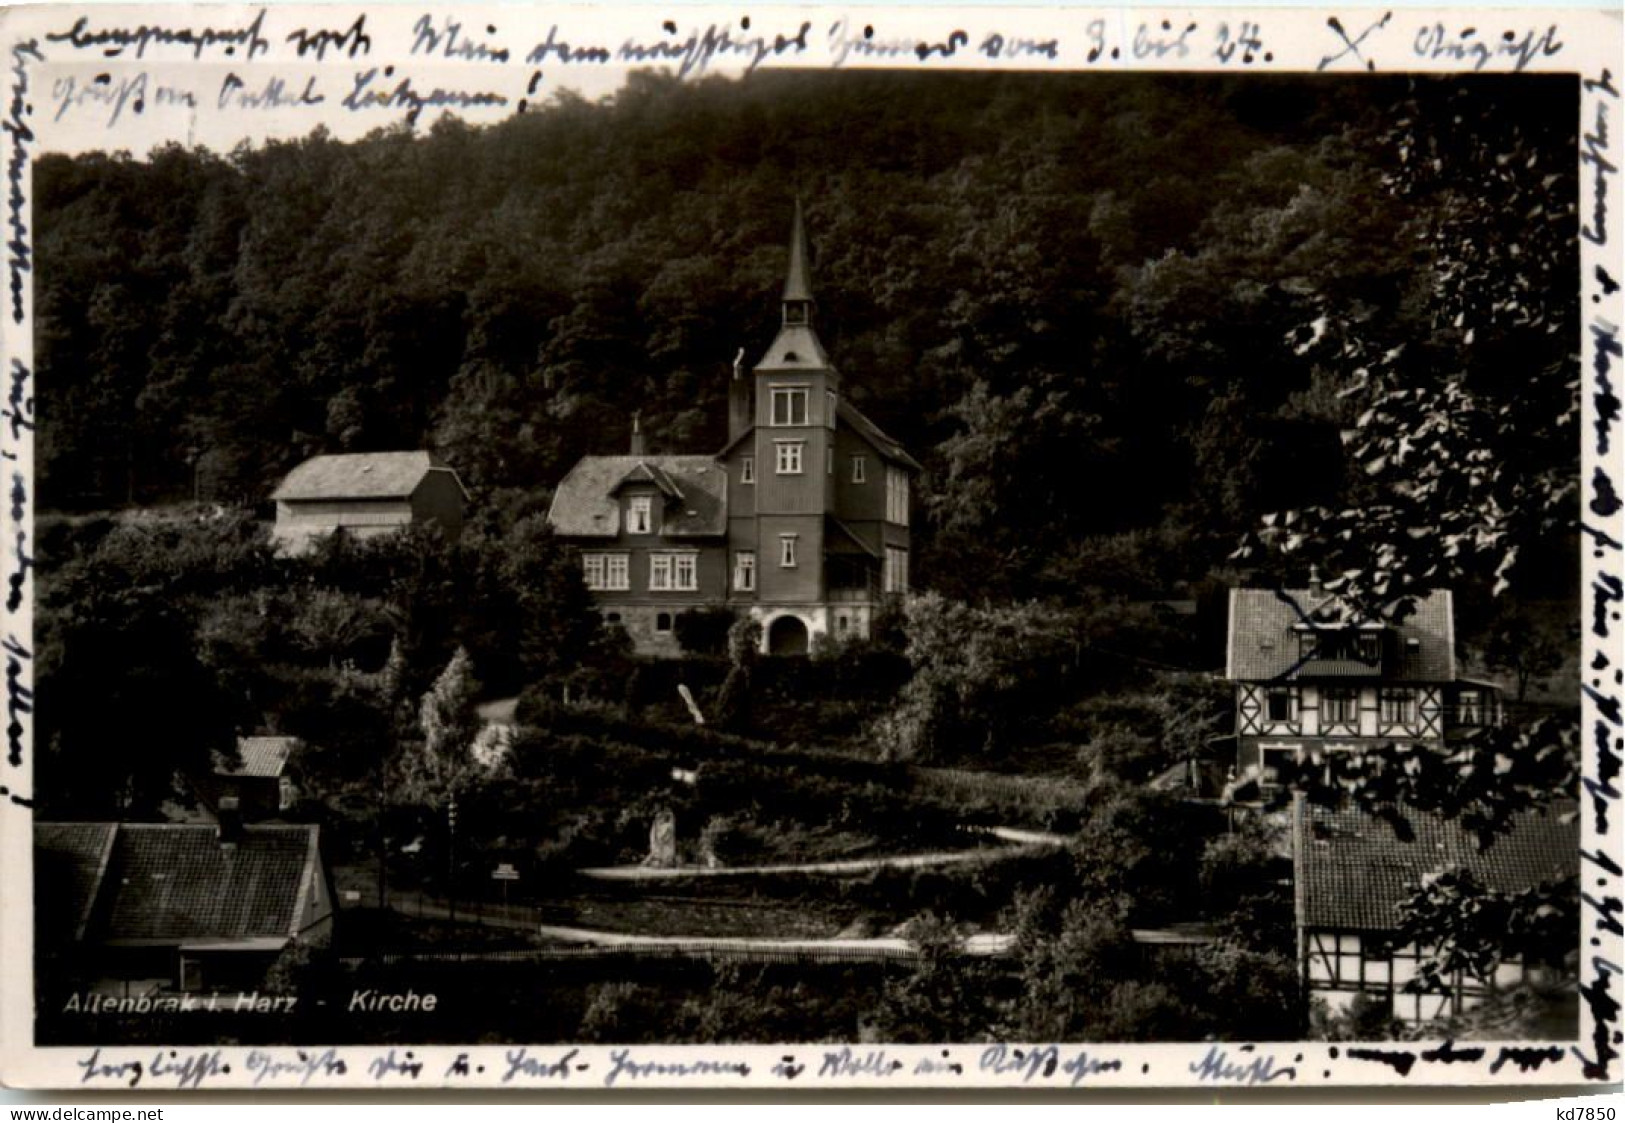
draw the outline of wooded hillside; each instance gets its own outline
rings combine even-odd
[[[766,73],[686,84],[643,75],[604,105],[565,99],[484,130],[444,121],[423,137],[397,130],[345,145],[323,135],[220,155],[168,147],[147,157],[47,157],[38,163],[39,484],[46,507],[67,510],[183,500],[262,503],[281,474],[312,452],[434,446],[456,466],[480,501],[513,515],[535,510],[579,454],[619,450],[637,409],[654,451],[706,451],[724,441],[726,376],[738,349],[753,363],[774,331],[791,202],[802,195],[813,243],[820,330],[856,402],[924,461],[918,578],[948,593],[1065,593],[1087,583],[1134,595],[1204,575],[1267,510],[1356,504],[1371,472],[1348,469],[1338,433],[1367,418],[1358,393],[1369,377],[1438,388],[1450,380],[1519,417],[1560,418],[1576,393],[1575,84],[1571,78],[1359,79]],[[1573,420],[1482,434],[1483,446],[1573,472]]]

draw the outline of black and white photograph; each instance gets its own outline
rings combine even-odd
[[[6,964],[8,1020],[87,1084],[164,1045],[214,1076],[228,1050],[288,1049],[332,1079],[352,1072],[454,1083],[483,1052],[478,1082],[536,1086],[574,1067],[618,1089],[681,1074],[724,1085],[746,1071],[925,1086],[970,1072],[989,1080],[1274,1086],[1400,1080],[1431,1046],[1429,1080],[1618,1079],[1618,791],[1618,425],[1616,296],[1618,77],[1554,56],[1577,35],[1498,41],[1440,23],[1428,69],[1364,65],[1358,18],[1337,23],[1339,65],[1278,67],[1265,27],[1206,15],[1054,23],[1075,49],[1137,66],[1058,66],[1055,40],[946,16],[940,43],[829,10],[718,15],[714,73],[650,18],[645,47],[539,11],[397,13],[397,41],[369,13],[151,8],[142,26],[91,10],[41,9],[28,128],[6,128],[28,165],[23,281],[32,365],[12,367],[8,554],[11,725],[5,918],[32,956]],[[328,86],[250,69],[256,39],[329,67]],[[1140,1045],[1186,1046],[1156,1071]],[[1423,58],[1427,27],[1388,45]]]

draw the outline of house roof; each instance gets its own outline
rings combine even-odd
[[[843,423],[878,451],[885,459],[902,464],[917,472],[924,471],[922,467],[906,450],[901,444],[888,435],[843,396],[838,399],[837,410],[838,422]],[[718,456],[725,456],[750,437],[754,430],[752,425],[736,435],[719,451]]]
[[[558,485],[547,516],[556,534],[567,537],[614,538],[619,534],[619,510],[613,493],[640,466],[650,471],[652,483],[657,471],[679,495],[667,501],[661,526],[661,537],[705,537],[725,535],[727,527],[727,482],[725,469],[711,456],[696,455],[638,456],[583,456]]]
[[[41,905],[37,919],[42,937],[69,941],[82,939],[90,921],[97,889],[110,858],[116,833],[116,823],[63,823],[41,822],[34,827],[36,883]]]
[[[1300,660],[1298,636],[1303,625],[1360,627],[1368,622],[1350,617],[1337,599],[1305,589],[1231,589],[1227,644],[1227,678],[1240,681],[1263,681],[1312,675],[1311,668]],[[1383,676],[1396,681],[1427,682],[1451,682],[1455,677],[1452,593],[1448,590],[1435,590],[1414,598],[1414,610],[1400,621],[1386,621],[1400,639]],[[1333,677],[1348,677],[1330,668]]]
[[[829,516],[827,520],[829,527],[825,540],[827,550],[838,553],[861,553],[877,560],[882,557],[879,553],[852,530],[847,524],[837,517]]]
[[[1575,875],[1578,869],[1579,827],[1571,801],[1519,814],[1510,833],[1499,836],[1488,850],[1480,851],[1476,835],[1455,821],[1407,809],[1403,813],[1415,833],[1412,842],[1400,841],[1389,823],[1355,809],[1332,810],[1309,806],[1301,798],[1294,809],[1294,859],[1298,923],[1305,928],[1377,931],[1393,930],[1399,922],[1399,905],[1410,897],[1426,876],[1446,867],[1466,867],[1489,888],[1505,893],[1519,892],[1551,880]]]
[[[647,457],[643,457],[631,468],[611,490],[611,494],[615,494],[624,486],[643,483],[651,484],[672,500],[682,499],[683,493],[670,476],[658,463],[651,463]]]
[[[273,499],[281,501],[405,498],[412,495],[430,473],[448,473],[466,500],[468,495],[456,473],[431,452],[411,451],[325,455],[313,457],[294,468],[271,495]]]
[[[848,401],[844,395],[838,401],[837,412],[838,418],[846,423],[887,458],[901,463],[917,471],[922,470],[921,466],[906,450],[901,444],[889,436],[865,415]]]
[[[307,896],[318,868],[318,828],[312,825],[248,825],[235,846],[221,846],[214,825],[106,823],[86,824],[42,823],[35,826],[36,862],[65,866],[83,898],[80,905],[90,924],[78,932],[101,941],[155,944],[293,937],[298,934]],[[89,838],[109,839],[106,858],[98,865]]]
[[[238,762],[234,767],[224,759],[216,758],[216,774],[227,776],[274,778],[282,775],[293,752],[299,743],[297,738],[286,736],[252,736],[237,738]]]

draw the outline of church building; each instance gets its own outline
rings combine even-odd
[[[624,455],[583,457],[559,484],[547,517],[555,532],[579,551],[584,577],[607,621],[624,627],[642,654],[676,654],[675,619],[686,610],[726,607],[762,623],[764,652],[806,654],[815,636],[865,637],[882,598],[908,590],[910,496],[920,464],[846,399],[839,374],[816,334],[808,247],[799,202],[795,211],[779,333],[752,372],[736,363],[730,384],[728,443],[713,455],[649,455],[635,423],[631,449]]]

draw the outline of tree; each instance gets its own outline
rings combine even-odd
[[[1455,867],[1438,869],[1426,878],[1413,896],[1400,904],[1401,922],[1395,942],[1428,950],[1418,964],[1413,990],[1447,990],[1458,972],[1489,984],[1502,960],[1513,959],[1559,968],[1572,951],[1574,935],[1579,925],[1579,895],[1577,878],[1569,877],[1510,894],[1488,888],[1470,869]]]
[[[987,978],[964,951],[964,939],[951,921],[927,912],[909,923],[909,941],[917,956],[913,968],[904,975],[887,979],[869,1023],[873,1040],[904,1043],[921,1043],[982,1040],[988,1036],[991,1014],[987,1004]]]
[[[877,735],[885,751],[898,758],[928,761],[989,754],[1014,742],[1025,726],[1053,710],[1067,680],[1077,667],[1077,642],[1070,613],[1038,603],[973,606],[930,592],[908,597],[906,604],[907,657],[913,674],[901,692],[895,709],[878,724]]]
[[[460,647],[419,704],[418,722],[421,739],[409,744],[398,762],[399,789],[409,798],[430,806],[448,803],[481,773],[472,748],[483,726],[475,706],[478,690],[468,652]]]
[[[1484,652],[1485,663],[1492,669],[1511,674],[1516,681],[1516,700],[1523,703],[1530,686],[1559,669],[1563,664],[1564,648],[1526,613],[1509,607],[1493,621]]]
[[[719,690],[716,702],[717,725],[723,729],[738,730],[748,728],[750,724],[752,695],[751,674],[760,647],[762,630],[759,622],[746,616],[734,621],[728,632],[727,645],[729,669]]]
[[[1351,484],[1339,502],[1267,514],[1237,556],[1278,566],[1316,564],[1330,576],[1326,586],[1367,620],[1403,620],[1420,592],[1437,587],[1480,586],[1497,598],[1515,596],[1523,580],[1522,561],[1548,540],[1577,531],[1578,326],[1572,302],[1553,298],[1576,264],[1572,114],[1552,109],[1567,95],[1557,85],[1536,84],[1515,112],[1499,116],[1469,83],[1415,84],[1403,100],[1404,113],[1367,126],[1367,139],[1382,158],[1381,198],[1411,215],[1395,233],[1427,266],[1412,275],[1408,301],[1383,311],[1315,299],[1291,340],[1306,364],[1353,370],[1347,393],[1359,411],[1345,439]],[[1579,789],[1578,726],[1572,713],[1491,729],[1441,748],[1396,745],[1352,755],[1310,753],[1284,787],[1327,802],[1347,797],[1407,830],[1399,806],[1461,819],[1487,847],[1520,810]]]

